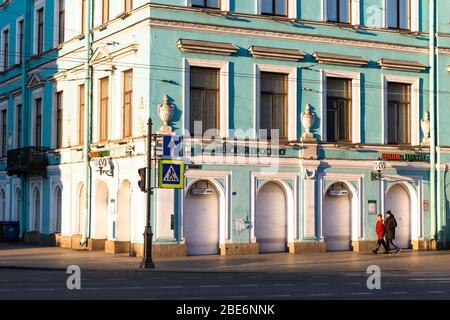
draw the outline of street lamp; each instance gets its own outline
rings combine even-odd
[[[148,146],[147,151],[147,178],[146,176],[147,196],[146,221],[146,225],[144,233],[143,258],[139,268],[143,269],[151,269],[155,268],[152,258],[152,240],[153,234],[151,224],[151,195],[152,191],[151,182],[151,158],[152,136],[152,121],[149,117],[148,124],[148,131],[147,142]]]

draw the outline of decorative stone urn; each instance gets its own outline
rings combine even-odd
[[[301,121],[305,131],[301,139],[301,142],[308,143],[308,142],[312,143],[317,141],[314,137],[313,133],[311,132],[311,128],[312,128],[315,121],[315,115],[311,112],[311,108],[309,104],[306,105],[306,109],[301,115]]]
[[[422,143],[420,143],[424,146],[429,146],[430,142],[430,127],[429,112],[425,112],[425,114],[422,120],[421,121],[421,127],[424,138],[422,139]]]
[[[172,120],[174,112],[174,108],[173,106],[169,104],[169,97],[165,94],[163,104],[158,105],[158,114],[163,124],[157,133],[162,134],[171,134],[172,132],[172,128],[168,123]]]

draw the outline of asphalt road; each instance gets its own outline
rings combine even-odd
[[[0,300],[17,299],[123,299],[206,300],[210,299],[221,300],[238,300],[255,299],[259,300],[324,299],[429,299],[433,300],[450,299],[450,272],[431,273],[400,270],[382,271],[380,290],[369,290],[366,283],[369,276],[365,270],[361,272],[292,272],[150,272],[105,272],[89,271],[81,273],[81,290],[69,290],[66,285],[69,274],[59,271],[0,269]]]

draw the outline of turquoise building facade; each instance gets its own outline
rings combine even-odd
[[[246,254],[269,252],[339,251],[343,250],[366,251],[374,247],[376,214],[391,210],[398,220],[397,240],[402,247],[423,250],[448,247],[449,202],[447,177],[450,149],[446,106],[450,93],[450,27],[445,19],[450,6],[446,1],[419,0],[401,1],[377,0],[348,0],[336,10],[335,1],[193,0],[151,1],[133,4],[130,17],[105,24],[94,22],[103,19],[96,6],[93,11],[91,54],[86,58],[86,40],[77,32],[60,47],[51,39],[43,54],[32,56],[36,46],[32,41],[24,41],[24,64],[8,68],[0,74],[0,110],[7,108],[7,150],[35,146],[33,108],[37,88],[43,92],[43,119],[55,119],[56,91],[64,91],[64,110],[68,109],[71,117],[64,116],[63,145],[57,148],[55,125],[43,125],[42,145],[48,160],[44,174],[14,172],[4,156],[0,185],[5,194],[4,220],[20,220],[26,239],[52,241],[66,247],[78,248],[80,242],[92,249],[141,255],[145,217],[145,194],[138,189],[138,169],[145,166],[145,119],[150,114],[154,124],[154,133],[184,135],[184,153],[176,157],[186,161],[185,189],[179,190],[154,189],[152,211],[155,255]],[[133,131],[130,137],[123,137],[121,124],[122,87],[119,73],[133,68]],[[88,140],[76,144],[78,103],[76,83],[92,86],[92,93],[85,93],[93,112],[86,115]],[[111,91],[118,94],[109,100],[111,130],[108,139],[99,139],[102,133],[97,126],[102,102],[101,81],[107,74]],[[3,23],[14,35],[17,16],[11,12],[35,14],[35,7],[24,8],[21,1],[7,1],[0,10]],[[46,0],[46,35],[55,35],[55,1]],[[33,227],[36,214],[33,208],[36,186],[40,189],[41,221],[37,229]],[[17,101],[23,101],[22,141],[17,146]],[[105,169],[114,170],[113,178],[98,172],[98,160],[103,157],[109,159]],[[281,139],[266,139],[264,129],[277,129]],[[203,129],[218,129],[208,132],[195,130],[195,121],[203,121]],[[25,20],[25,34],[34,34],[33,27]],[[88,174],[82,155],[90,154]],[[133,23],[142,25],[141,29],[129,31]],[[10,46],[14,48],[16,37],[11,36]],[[79,183],[89,184],[87,191]]]

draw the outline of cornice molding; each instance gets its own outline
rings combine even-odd
[[[312,35],[296,33],[283,32],[261,29],[254,29],[238,27],[224,26],[208,24],[161,19],[150,19],[150,26],[153,27],[179,29],[201,32],[206,32],[218,34],[231,34],[239,36],[245,36],[288,40],[318,43],[323,43],[372,49],[375,47],[378,49],[392,51],[405,52],[419,54],[428,54],[428,46],[412,46],[372,41],[355,40],[342,38],[319,35]]]

